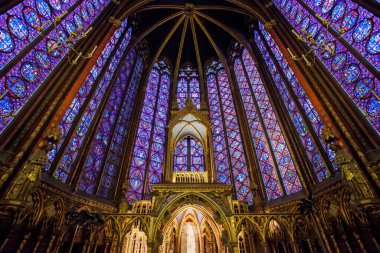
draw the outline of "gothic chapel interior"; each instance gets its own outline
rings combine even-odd
[[[46,0],[0,0],[0,253],[70,253],[74,252],[95,253],[344,253],[380,252],[380,0]]]

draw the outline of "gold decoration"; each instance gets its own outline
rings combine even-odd
[[[48,132],[47,137],[48,140],[54,143],[58,143],[61,140],[62,136],[63,132],[62,134],[62,129],[60,127],[56,127],[52,129]]]
[[[116,17],[111,16],[109,19],[109,22],[113,24],[112,25],[117,27],[117,28],[121,26],[122,22],[118,19],[114,18]]]
[[[271,20],[270,21],[265,23],[264,26],[266,30],[269,30],[273,28],[273,27],[276,23],[277,22],[273,19]]]
[[[373,198],[373,194],[365,179],[353,158],[352,157],[347,150],[343,149],[338,149],[334,146],[330,147],[336,150],[336,161],[340,169],[342,178],[354,196],[355,200],[361,200],[371,198]]]
[[[338,139],[338,135],[334,129],[326,127],[322,128],[322,138],[325,143],[329,144],[333,142]]]
[[[45,166],[48,160],[47,153],[53,149],[53,145],[49,142],[43,149],[35,151],[29,158],[28,161],[22,170],[20,174],[8,195],[8,199],[13,199],[18,200],[25,201],[35,188],[37,183],[40,179],[41,172]]]

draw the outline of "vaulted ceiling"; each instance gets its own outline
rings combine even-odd
[[[191,63],[201,71],[206,61],[213,57],[219,58],[217,51],[222,55],[226,56],[232,40],[239,40],[248,41],[245,35],[247,32],[247,23],[249,16],[245,10],[241,9],[236,6],[225,1],[164,1],[160,0],[142,7],[132,17],[138,21],[138,36],[144,37],[150,52],[152,60],[159,57],[165,57],[172,63],[174,70],[186,63]],[[199,62],[202,68],[199,68]]]

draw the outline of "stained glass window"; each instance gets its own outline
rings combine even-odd
[[[200,109],[200,95],[199,78],[198,73],[192,66],[188,65],[187,65],[180,69],[179,74],[179,80],[177,86],[177,102],[180,110],[181,109],[183,108],[188,97],[191,98],[195,106],[199,109]]]
[[[165,147],[168,105],[170,86],[170,71],[169,66],[163,59],[154,64],[153,68],[149,76],[144,100],[135,142],[130,170],[128,176],[129,188],[127,194],[127,201],[131,203],[144,197],[151,191],[151,185],[160,182],[162,179],[163,172],[162,168],[163,164],[163,159]]]
[[[60,6],[59,10],[55,9],[45,0],[25,0],[0,16],[0,89],[0,134],[6,128],[32,96],[36,90],[40,87],[68,52],[68,47],[60,47],[60,43],[64,42],[70,35],[67,28],[73,29],[77,29],[79,36],[74,39],[74,43],[79,38],[81,34],[87,30],[98,14],[102,11],[109,1],[106,1],[102,4],[94,11],[94,15],[85,19],[82,15],[88,1],[78,2],[71,0],[62,3],[58,2]],[[65,11],[62,20],[55,25],[51,24],[54,17],[61,16]],[[83,19],[80,28],[75,25],[75,16],[79,16]],[[12,59],[22,53],[23,55],[19,61],[12,61]],[[44,29],[50,26],[52,29]]]
[[[334,163],[334,154],[322,140],[322,129],[324,126],[318,114],[308,98],[304,90],[296,78],[294,73],[290,67],[272,38],[260,22],[259,27],[266,42],[265,43],[257,31],[254,32],[254,36],[257,44],[279,92],[302,142],[306,149],[307,154],[319,181],[329,176],[328,170],[324,161],[323,157],[328,157]],[[264,45],[267,43],[275,59],[271,56],[266,46]],[[318,137],[317,141],[314,139],[312,133],[316,134]],[[318,145],[324,149],[320,153]],[[311,124],[311,129],[307,123],[307,119]],[[293,99],[294,97],[298,98],[298,102]],[[307,117],[306,121],[303,115]],[[325,151],[325,155],[321,153]],[[287,82],[284,79],[286,78]]]
[[[377,78],[380,64],[379,58],[380,54],[379,33],[380,26],[379,19],[369,12],[352,1],[327,1],[318,3],[313,1],[305,0],[305,4],[301,4],[295,0],[275,0],[274,3],[298,33],[306,39],[307,34],[311,34],[315,40],[321,43],[325,43],[327,47],[322,47],[316,51],[316,55],[333,76],[378,133],[380,133],[380,80]],[[328,31],[318,18],[311,15],[311,7],[318,14],[332,23],[330,27],[332,30],[344,32],[342,35],[344,40],[338,41],[332,32]],[[367,65],[365,67],[361,62],[369,62],[372,66]]]
[[[211,124],[213,125],[212,134],[217,178],[217,182],[229,184],[233,184],[238,199],[243,200],[250,204],[253,204],[253,196],[250,187],[250,180],[246,158],[241,136],[240,130],[234,103],[232,97],[231,89],[227,74],[219,61],[212,61],[208,67],[206,72],[208,96]]]
[[[107,102],[106,108],[103,112],[103,115],[93,139],[91,149],[85,160],[85,164],[81,176],[78,189],[93,195],[100,173],[100,169],[101,169],[109,147],[111,136],[115,129],[117,121],[117,117],[121,106],[122,98],[126,96],[128,80],[131,74],[136,56],[135,50],[133,50],[126,59],[124,64],[121,69],[118,78]]]
[[[125,20],[120,28],[115,32],[99,57],[95,65],[81,87],[59,125],[63,133],[62,139],[54,151],[49,153],[49,158],[48,169],[53,162],[57,168],[54,173],[54,177],[65,183],[77,156],[80,148],[82,144],[94,117],[103,99],[103,95],[109,90],[110,81],[131,37],[131,29],[127,29],[127,20]],[[105,71],[101,70],[105,67]],[[114,56],[111,55],[114,51]],[[73,132],[71,136],[68,135]],[[63,156],[60,155],[64,152]]]
[[[189,162],[189,147],[188,138],[186,138],[179,141],[178,142],[174,152],[174,172],[181,172],[188,171],[188,168],[191,166],[188,166]]]
[[[61,8],[58,10],[51,8],[45,0],[34,1],[30,0],[25,0],[20,3],[6,12],[0,15],[0,24],[3,29],[1,30],[5,37],[0,37],[0,69],[2,69],[16,56],[30,43],[39,36],[43,35],[43,31],[50,25],[52,25],[53,19],[58,16],[65,15],[64,12],[72,10],[71,6],[76,5],[81,1],[74,0],[66,1],[66,3],[62,3]],[[12,45],[8,44],[12,41]]]
[[[99,195],[106,198],[111,198],[116,186],[116,181],[118,173],[120,169],[121,164],[123,155],[123,147],[125,147],[125,139],[130,128],[130,124],[132,113],[132,109],[135,102],[138,87],[140,83],[143,66],[143,62],[142,58],[138,58],[136,65],[131,78],[130,84],[123,102],[119,115],[118,120],[113,136],[105,163],[103,174],[100,182]]]
[[[364,56],[361,60],[368,61],[380,72],[380,60],[379,56],[380,52],[380,18],[376,16],[358,4],[351,0],[326,1],[322,4],[318,5],[312,0],[303,0],[304,3],[307,4],[306,9],[309,11],[313,11],[330,22],[331,28],[337,32],[342,32],[342,37],[359,53]],[[307,25],[304,29],[307,30]]]
[[[202,143],[198,140],[189,136],[177,142],[177,145],[174,152],[174,172],[193,171],[205,171],[204,162],[204,155]]]
[[[297,172],[285,139],[261,78],[254,62],[251,56],[246,49],[237,49],[234,53],[234,68],[236,77],[249,125],[256,153],[266,190],[268,199],[274,199],[280,197],[285,193],[290,194],[300,191],[302,188]]]

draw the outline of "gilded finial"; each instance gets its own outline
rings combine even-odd
[[[122,22],[118,19],[114,18],[116,17],[111,16],[109,19],[109,22],[113,24],[114,26],[119,27],[120,27]]]
[[[266,30],[269,30],[273,28],[273,27],[276,23],[277,22],[273,19],[270,21],[265,23],[264,26]]]

